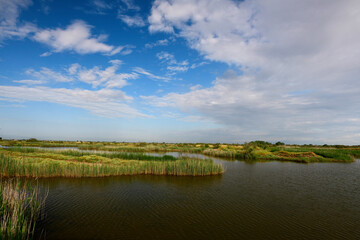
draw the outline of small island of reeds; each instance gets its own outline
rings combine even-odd
[[[0,149],[0,175],[8,177],[99,177],[129,175],[161,175],[184,176],[202,176],[223,174],[224,170],[221,164],[215,164],[212,160],[206,159],[177,158],[168,155],[162,156],[151,156],[141,153],[90,153],[73,150],[57,151],[32,148],[23,148],[18,147],[14,148],[6,148]]]

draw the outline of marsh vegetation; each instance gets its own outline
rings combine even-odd
[[[39,190],[38,186],[33,187],[25,183],[21,183],[21,181],[17,179],[0,179],[0,239],[31,239],[34,234],[36,222],[39,216],[42,205],[45,201],[40,199]]]
[[[282,142],[278,142],[274,144],[263,141],[255,141],[243,144],[222,144],[218,143],[214,144],[198,143],[151,143],[139,142],[135,143],[125,142],[113,142],[63,141],[41,141],[34,139],[26,140],[6,140],[0,141],[0,145],[7,146],[54,148],[59,147],[73,147],[82,150],[104,151],[102,157],[132,160],[149,160],[153,161],[174,160],[169,157],[164,156],[165,159],[157,159],[141,153],[154,152],[164,153],[168,152],[195,153],[203,154],[209,156],[250,161],[270,161],[274,160],[281,161],[290,161],[303,163],[320,162],[352,162],[355,157],[360,157],[360,146],[328,145],[286,145]],[[62,152],[63,155],[83,154],[81,157],[86,157],[84,153],[68,152],[70,153]],[[117,152],[112,156],[110,152]],[[102,154],[96,154],[98,157]]]
[[[185,158],[179,159],[167,155],[163,156],[149,156],[144,154],[132,153],[87,153],[76,151],[52,151],[40,149],[28,148],[13,148],[9,149],[0,149],[0,175],[10,177],[98,177],[128,175],[139,175],[141,174],[183,176],[200,176],[221,174],[224,170],[221,164],[216,164],[211,160],[205,160]]]

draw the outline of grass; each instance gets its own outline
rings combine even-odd
[[[36,149],[18,151],[10,150],[0,149],[0,175],[10,177],[97,177],[144,174],[182,176],[201,176],[222,174],[224,170],[221,164],[216,164],[211,160],[189,159],[176,159],[164,157],[161,161],[160,159],[130,160],[115,158],[116,154],[93,154],[91,155],[66,151],[67,152],[48,151]]]
[[[40,200],[38,187],[33,188],[25,184],[21,184],[19,180],[13,179],[9,179],[5,180],[1,179],[0,182],[0,239],[31,239],[34,234],[36,222],[38,218],[43,201]]]
[[[105,151],[108,153],[96,153],[96,157],[92,157],[92,153],[81,153],[74,151],[62,152],[63,155],[76,157],[76,154],[80,154],[84,161],[90,162],[101,157],[108,159],[136,160],[143,161],[178,161],[170,156],[158,157],[150,156],[143,153],[149,152],[171,152],[198,153],[216,157],[249,161],[267,161],[271,160],[301,162],[301,163],[322,162],[350,162],[354,161],[354,157],[360,157],[360,146],[351,146],[335,145],[331,146],[325,145],[321,146],[305,145],[286,145],[280,142],[274,144],[263,141],[255,141],[243,144],[230,144],[182,143],[151,143],[139,142],[135,143],[127,142],[87,142],[79,141],[75,142],[67,141],[39,141],[35,139],[30,139],[26,140],[4,140],[0,141],[0,145],[6,146],[37,147],[76,147],[83,150],[94,150]]]
[[[355,157],[360,156],[360,149],[355,150],[343,149],[305,148],[291,148],[277,147],[267,148],[254,147],[233,151],[235,150],[209,149],[203,150],[203,154],[216,157],[228,158],[249,161],[270,161],[274,160],[281,161],[288,161],[302,163],[325,162],[353,162]]]
[[[86,158],[86,156],[98,156],[111,159],[115,159],[115,158],[127,160],[131,160],[152,161],[174,161],[177,159],[173,156],[169,155],[158,156],[154,156],[148,155],[144,153],[140,153],[118,152],[103,152],[99,153],[95,152],[85,152],[74,150],[50,150],[46,152],[56,152],[56,153],[68,156],[78,157],[82,157]],[[38,153],[45,152],[44,149],[28,148],[15,147],[13,148],[9,148],[5,150],[13,152],[32,153]]]

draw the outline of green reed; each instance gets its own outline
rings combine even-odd
[[[39,188],[37,187],[33,188],[25,184],[21,184],[19,180],[15,179],[8,179],[6,180],[0,179],[0,239],[32,239],[34,235],[35,227],[44,200],[41,200],[39,196]]]
[[[166,161],[158,161],[146,160],[148,161],[110,159],[104,162],[98,162],[92,163],[86,162],[82,162],[78,159],[77,161],[72,161],[68,159],[63,160],[47,158],[37,158],[25,155],[21,157],[8,156],[2,153],[0,156],[0,175],[4,176],[15,177],[21,176],[28,177],[97,177],[144,174],[161,175],[188,176],[196,176],[215,175],[223,173],[224,170],[221,164],[215,164],[212,160],[186,159]]]

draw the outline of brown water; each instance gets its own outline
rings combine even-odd
[[[137,176],[129,176],[102,178],[68,179],[40,179],[41,186],[49,189],[45,210],[47,215],[46,220],[39,225],[46,234],[46,239],[360,239],[360,160],[350,164],[332,163],[299,164],[278,162],[250,163],[235,161],[216,160],[225,165],[226,171],[223,176],[203,177]]]

